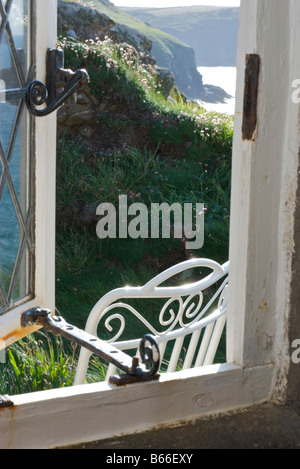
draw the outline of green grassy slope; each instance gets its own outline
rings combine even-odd
[[[185,103],[173,89],[173,102],[163,96],[155,81],[136,64],[132,63],[117,49],[113,52],[106,43],[90,46],[71,43],[65,45],[65,56],[66,66],[72,68],[88,68],[91,72],[91,88],[101,100],[88,138],[83,138],[80,127],[59,138],[58,151],[57,205],[65,213],[67,208],[108,202],[117,203],[119,195],[127,195],[130,200],[144,203],[148,207],[153,203],[206,203],[205,245],[198,251],[186,253],[183,241],[174,240],[130,239],[109,239],[99,240],[96,235],[95,223],[89,226],[78,227],[73,218],[58,230],[57,259],[57,273],[59,280],[57,284],[57,306],[64,316],[82,326],[95,300],[112,288],[126,284],[142,284],[159,272],[191,256],[210,257],[221,262],[226,261],[228,254],[228,239],[231,167],[232,117],[206,112],[191,102]]]
[[[185,249],[184,239],[98,239],[96,232],[96,223],[77,225],[75,212],[69,223],[64,217],[64,224],[57,229],[56,256],[56,304],[58,312],[68,321],[83,329],[88,315],[97,301],[111,289],[127,285],[141,285],[163,270],[190,257],[208,257],[220,262],[226,262],[228,255],[231,168],[231,154],[233,131],[232,117],[207,112],[193,103],[187,102],[173,89],[172,100],[163,97],[152,74],[147,74],[141,65],[129,60],[125,52],[108,42],[88,44],[69,40],[59,45],[65,49],[65,66],[74,69],[84,67],[90,72],[92,93],[100,99],[95,111],[95,121],[90,137],[83,137],[81,125],[58,137],[57,154],[57,212],[71,206],[78,207],[82,204],[98,204],[107,201],[115,204],[119,195],[127,195],[129,203],[142,202],[148,207],[153,202],[205,204],[205,240],[203,248],[192,252]],[[12,346],[6,352],[6,364],[0,364],[0,394],[14,394],[70,385],[73,381],[78,348],[61,340],[50,338],[42,332]],[[151,322],[157,320],[159,308],[156,302],[149,302],[139,310]],[[90,369],[89,381],[99,381],[104,366],[97,360]],[[124,340],[139,331],[129,314]],[[220,361],[225,361],[225,340],[217,356]],[[105,329],[102,323],[102,338]]]
[[[115,6],[107,0],[93,0],[92,2],[88,0],[82,0],[77,3],[85,4],[88,6],[92,6],[100,12],[108,16],[117,23],[134,29],[150,37],[153,42],[154,48],[156,51],[156,60],[160,63],[166,61],[166,56],[173,54],[174,49],[178,46],[189,48],[189,46],[182,41],[148,24],[143,21],[133,17]],[[71,0],[62,0],[67,2]],[[166,62],[170,62],[168,58]]]
[[[176,85],[180,90],[184,94],[191,99],[203,99],[205,95],[201,76],[198,72],[196,67],[195,54],[193,48],[177,38],[125,13],[107,0],[80,1],[76,2],[94,8],[100,13],[106,15],[116,23],[116,28],[126,28],[130,30],[128,36],[135,37],[137,31],[147,37],[152,41],[152,49],[151,54],[155,59],[158,66],[170,69],[173,73],[176,79]]]

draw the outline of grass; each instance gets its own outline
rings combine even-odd
[[[118,113],[102,112],[100,121],[108,139],[112,136],[112,148],[109,152],[92,145],[76,132],[59,135],[57,158],[57,207],[58,221],[56,252],[56,296],[57,310],[68,321],[83,329],[90,311],[99,298],[110,290],[127,284],[141,285],[166,268],[190,257],[209,257],[223,264],[228,258],[229,221],[230,215],[231,151],[233,131],[232,117],[206,112],[194,103],[186,101],[176,89],[172,89],[172,101],[164,97],[154,76],[140,64],[134,61],[108,41],[93,43],[76,43],[62,39],[60,44],[64,48],[66,67],[89,69],[92,93],[104,100],[110,95],[113,103],[118,98]],[[170,239],[99,239],[96,234],[96,223],[78,224],[78,212],[83,208],[96,206],[106,201],[116,205],[119,195],[127,195],[129,202],[142,202],[148,207],[154,202],[205,204],[205,242],[202,248],[192,253],[185,252],[183,241]],[[73,381],[78,352],[77,347],[40,333],[11,346],[7,352],[7,363],[0,368],[0,394],[14,394],[70,385]],[[100,380],[106,367],[95,358],[89,370],[88,381]],[[149,302],[143,314],[156,322],[158,306],[155,302]],[[126,139],[133,134],[140,136],[136,145],[130,145]],[[225,361],[224,340],[219,351],[218,360]],[[128,328],[128,337],[138,327],[132,323]],[[77,209],[67,216],[70,207]],[[128,110],[129,104],[134,110],[133,115]]]
[[[111,3],[106,3],[105,1],[93,0],[93,7],[101,13],[106,15],[118,24],[124,25],[149,37],[152,41],[153,47],[156,51],[156,60],[161,63],[170,64],[175,50],[178,45],[188,48],[186,44],[180,40],[154,27],[149,24],[139,20],[117,8]],[[86,4],[87,5],[91,3],[87,0],[76,0],[76,3]],[[63,0],[68,1],[72,0]]]
[[[98,203],[106,201],[116,204],[120,194],[127,194],[129,200],[141,202],[148,206],[151,202],[184,203],[204,202],[206,208],[205,223],[205,245],[200,251],[192,254],[201,257],[209,257],[221,262],[226,261],[228,256],[229,205],[230,195],[230,163],[225,156],[220,157],[214,168],[207,164],[192,161],[161,159],[146,152],[144,154],[135,149],[127,149],[124,154],[102,155],[101,159],[91,160],[83,168],[77,156],[76,143],[62,140],[58,156],[58,207],[63,208],[73,200],[79,200],[85,203],[94,202]],[[92,227],[78,227],[69,222],[57,235],[57,306],[62,315],[70,321],[78,321],[78,326],[83,327],[89,312],[96,300],[111,289],[126,284],[140,285],[159,272],[155,265],[154,259],[168,267],[176,262],[176,255],[181,255],[181,261],[185,258],[181,242],[177,240],[111,239],[101,240],[96,237],[95,223]],[[66,168],[70,168],[71,173],[66,178]],[[131,278],[133,270],[136,274],[135,279]],[[81,159],[83,154],[83,148],[80,148]]]
[[[38,332],[12,345],[6,352],[5,363],[0,363],[0,394],[15,395],[71,386],[74,381],[79,351],[77,345],[72,343],[66,342],[60,338],[56,338],[50,334]],[[87,376],[87,382],[91,383],[104,379],[107,367],[103,364],[94,356],[91,360]]]
[[[15,344],[7,350],[6,359],[6,364],[0,364],[0,393],[13,395],[21,393],[32,392],[59,387],[63,387],[71,384],[74,376],[74,361],[73,352],[66,351],[62,341],[55,341],[48,336],[42,333],[38,333]]]

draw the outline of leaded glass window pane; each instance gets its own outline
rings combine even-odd
[[[32,152],[32,120],[27,110],[23,99],[14,98],[12,94],[6,91],[23,88],[33,79],[33,49],[31,29],[32,25],[32,2],[28,0],[0,0],[0,314],[4,313],[17,302],[32,295],[33,291],[32,281],[33,275],[34,245],[33,240],[33,175]]]

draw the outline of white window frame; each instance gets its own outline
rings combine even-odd
[[[33,327],[25,331],[21,326],[21,316],[23,312],[35,307],[44,307],[54,311],[55,305],[55,221],[56,151],[56,116],[53,114],[47,117],[35,119],[34,163],[35,167],[35,249],[34,282],[34,298],[21,304],[0,317],[0,348],[6,348],[14,342],[38,329]],[[37,0],[35,8],[36,16],[33,21],[38,17],[35,41],[36,47],[36,79],[45,83],[46,48],[55,48],[57,39],[56,26],[56,0]],[[53,23],[49,28],[49,17]]]
[[[50,448],[86,442],[141,431],[175,422],[201,417],[285,397],[286,381],[289,365],[287,330],[290,307],[290,287],[292,275],[293,230],[298,176],[297,170],[300,142],[298,126],[299,106],[291,102],[291,84],[300,69],[300,33],[297,29],[300,13],[300,6],[297,0],[271,0],[241,0],[241,25],[238,53],[237,99],[233,156],[232,208],[231,215],[229,297],[227,335],[228,363],[162,375],[158,382],[131,385],[124,388],[113,388],[105,382],[11,397],[13,406],[0,412],[0,448]],[[241,133],[242,122],[245,56],[250,53],[260,54],[261,65],[258,104],[258,125],[254,141],[243,141]],[[49,130],[49,145],[55,136]],[[46,296],[47,286],[41,286],[41,290]],[[41,227],[44,243],[47,235]],[[47,210],[54,210],[52,201]],[[39,202],[45,208],[47,202]],[[279,61],[274,60],[273,52]]]

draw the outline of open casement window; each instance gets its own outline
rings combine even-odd
[[[51,115],[40,119],[34,119],[28,111],[22,91],[34,80],[45,81],[46,51],[56,45],[56,2],[47,0],[0,0],[0,7],[0,240],[0,345],[2,349],[35,329],[21,329],[20,319],[22,312],[36,306],[43,306],[53,310],[54,306],[54,280],[55,174],[55,116]]]
[[[289,360],[286,331],[290,312],[289,299],[292,274],[291,261],[293,249],[293,226],[298,178],[299,130],[299,104],[293,103],[291,84],[293,79],[299,78],[300,62],[300,5],[298,0],[241,0],[240,29],[237,66],[238,71],[233,162],[227,333],[227,363],[162,374],[159,380],[114,388],[107,382],[82,385],[18,396],[11,396],[5,408],[0,409],[0,448],[51,448],[132,433],[175,422],[193,420],[197,418],[268,401],[273,397],[284,399]],[[33,206],[36,216],[36,224],[29,228],[28,210],[24,215],[24,227],[20,222],[20,215],[14,199],[10,204],[19,233],[20,243],[24,240],[27,259],[19,263],[17,280],[12,267],[9,281],[1,280],[1,300],[5,309],[1,316],[0,328],[6,321],[7,337],[16,330],[21,311],[31,303],[50,308],[53,302],[54,222],[54,161],[55,135],[51,118],[34,122],[35,164],[26,174],[28,178],[35,169],[36,187]],[[53,46],[50,32],[54,31],[56,1],[38,0],[36,6],[38,48],[36,57],[37,73],[43,76],[43,59],[46,47]],[[12,170],[10,161],[5,161],[5,149],[1,149],[2,181],[10,198],[13,191],[8,170]],[[6,4],[24,4],[1,0],[1,48],[8,37],[3,10]],[[34,268],[29,269],[32,244],[34,247]],[[14,308],[8,303],[13,298],[24,303]]]

